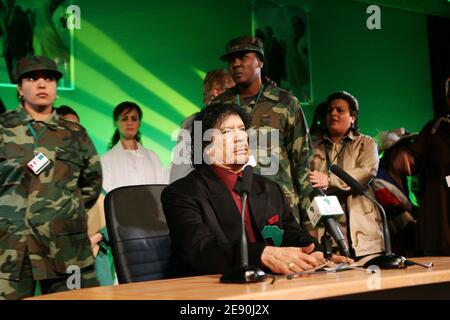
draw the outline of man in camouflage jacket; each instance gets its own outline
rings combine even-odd
[[[62,75],[58,70],[54,62],[44,57],[29,57],[19,60],[16,70],[20,103],[17,109],[6,113],[0,116],[0,299],[19,299],[33,295],[37,280],[39,280],[42,293],[62,291],[77,287],[77,279],[70,279],[72,275],[79,276],[78,282],[82,288],[97,285],[94,268],[94,259],[87,234],[87,220],[86,211],[94,204],[100,193],[102,182],[101,165],[94,146],[83,127],[58,116],[52,106],[56,96],[57,82]],[[32,171],[27,164],[41,152],[51,162],[38,174]]]
[[[249,133],[250,146],[257,162],[256,173],[263,175],[279,184],[290,203],[292,212],[296,218],[304,227],[309,227],[306,210],[310,203],[309,195],[313,190],[308,178],[310,153],[312,148],[306,120],[303,111],[297,98],[288,92],[275,86],[270,82],[262,84],[261,71],[264,61],[263,43],[259,38],[243,36],[232,40],[226,45],[226,52],[220,59],[228,62],[228,67],[236,86],[228,90],[216,98],[213,102],[232,103],[242,106],[251,116],[253,132]]]

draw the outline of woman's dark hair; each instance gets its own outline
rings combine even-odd
[[[355,117],[355,120],[351,128],[351,129],[354,133],[358,133],[359,129],[357,125],[358,121],[359,108],[359,104],[357,100],[354,96],[349,93],[345,91],[340,91],[333,93],[329,96],[328,97],[326,101],[327,106],[329,107],[332,101],[338,99],[342,99],[348,102],[350,111],[350,114]]]
[[[141,109],[136,103],[127,101],[123,101],[125,102],[122,102],[116,106],[113,112],[113,119],[115,123],[118,120],[120,115],[125,112],[126,113],[128,113],[133,110],[136,110],[138,114],[140,122],[142,120],[143,114]],[[120,134],[118,128],[116,128],[107,149],[108,150],[112,149],[117,143],[120,139]],[[135,140],[140,143],[141,143],[141,134],[139,130],[136,135]]]
[[[203,165],[203,151],[206,146],[211,142],[207,141],[203,141],[203,138],[206,131],[215,127],[223,122],[227,116],[232,115],[238,115],[243,122],[246,130],[248,130],[251,124],[251,119],[249,115],[240,107],[234,104],[224,103],[213,103],[202,110],[195,115],[193,127],[191,133],[191,163],[194,168],[198,168]],[[194,159],[196,148],[196,142],[194,138],[196,125],[194,123],[200,121],[201,123],[201,135],[202,141],[201,152],[201,163],[195,163]]]

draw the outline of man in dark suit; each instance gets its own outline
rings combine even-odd
[[[194,275],[222,273],[240,265],[241,213],[241,200],[236,187],[242,176],[242,169],[249,159],[248,135],[246,131],[250,123],[247,114],[238,106],[231,104],[212,104],[202,111],[196,116],[192,133],[192,160],[195,170],[185,177],[172,183],[163,191],[162,202],[172,241],[174,267],[179,275]],[[254,175],[245,220],[250,265],[260,266],[270,272],[284,274],[303,271],[317,266],[324,262],[323,254],[319,251],[317,242],[306,231],[301,229],[294,217],[280,187],[275,183],[259,175]],[[200,141],[195,140],[200,132],[204,139]],[[344,257],[336,257],[336,261],[343,261]],[[210,140],[209,145],[203,140]]]

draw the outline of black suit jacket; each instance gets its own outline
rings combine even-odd
[[[172,243],[174,268],[179,275],[194,275],[222,273],[240,265],[241,215],[229,191],[224,184],[208,165],[203,165],[186,176],[166,187],[161,196],[164,211],[170,231]],[[275,183],[262,176],[254,174],[252,184],[252,190],[248,198],[251,218],[257,242],[248,244],[249,261],[251,265],[259,266],[262,252],[266,245],[272,245],[272,238],[264,239],[261,232],[266,225],[277,226],[284,231],[281,246],[305,246],[317,241],[306,232],[302,230],[290,211],[289,206],[279,186]]]

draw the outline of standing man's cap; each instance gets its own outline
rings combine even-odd
[[[237,38],[233,39],[226,45],[225,49],[226,53],[222,55],[220,59],[223,61],[228,61],[230,55],[238,52],[242,52],[249,51],[258,52],[261,56],[261,58],[264,58],[263,42],[259,37],[242,36]]]
[[[54,76],[58,81],[63,75],[58,69],[56,63],[52,60],[46,57],[42,56],[29,56],[20,59],[16,65],[16,73],[15,81],[17,84],[20,79],[27,74],[32,72],[39,71],[44,71],[48,72]]]

